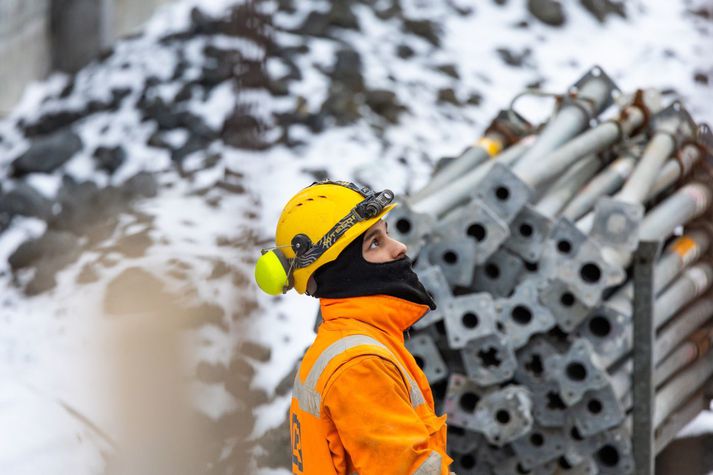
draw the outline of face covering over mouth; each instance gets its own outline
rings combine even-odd
[[[418,304],[428,305],[432,311],[436,309],[435,303],[419,280],[417,274],[413,271],[411,258],[406,257],[393,261],[382,263],[370,263],[363,258],[362,251],[364,233],[351,242],[340,254],[337,259],[324,265],[313,274],[318,289],[312,295],[318,298],[338,298],[357,297],[373,295],[387,295],[403,299]]]

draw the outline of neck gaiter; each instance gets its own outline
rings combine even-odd
[[[319,298],[337,298],[356,297],[374,295],[388,295],[407,300],[414,303],[427,305],[433,310],[437,309],[435,303],[419,280],[417,275],[412,269],[412,261],[407,257],[384,263],[370,263],[363,258],[362,249],[364,233],[349,244],[340,254],[337,259],[323,266],[314,273],[317,289],[313,296]]]

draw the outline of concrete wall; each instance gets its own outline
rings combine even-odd
[[[93,58],[101,49],[113,43],[118,37],[137,31],[158,7],[176,0],[0,0],[0,116],[7,114],[19,99],[26,85],[32,81],[42,79],[54,69],[75,72]]]
[[[50,53],[49,24],[48,8],[50,0],[0,0],[0,116],[9,111],[19,98],[26,84],[31,81],[46,76],[50,69],[51,60]]]

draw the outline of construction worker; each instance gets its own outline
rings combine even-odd
[[[256,266],[255,276],[260,288],[273,295],[294,288],[297,292],[319,298],[323,321],[314,342],[305,354],[295,378],[290,413],[293,473],[310,475],[355,474],[366,475],[447,474],[451,459],[446,452],[446,416],[435,415],[432,394],[426,377],[404,345],[403,332],[436,306],[412,269],[406,246],[388,235],[387,224],[381,219],[394,207],[392,191],[387,190],[377,193],[349,182],[317,182],[296,194],[284,207],[277,226],[275,248],[264,251]]]

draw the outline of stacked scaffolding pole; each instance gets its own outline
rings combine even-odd
[[[713,191],[711,157],[713,140],[707,125],[697,125],[679,101],[662,108],[657,91],[640,91],[624,97],[605,72],[595,66],[558,99],[556,109],[545,124],[533,125],[509,109],[500,113],[477,142],[435,175],[432,181],[388,215],[390,234],[408,244],[420,278],[439,306],[415,324],[406,343],[429,379],[439,409],[449,414],[449,447],[457,474],[635,474],[631,412],[642,392],[631,384],[637,346],[633,330],[635,307],[633,270],[634,252],[643,240],[666,243],[660,256],[653,262],[650,375],[650,429],[648,451],[637,456],[640,469],[671,441],[677,431],[706,406],[703,388],[713,375],[713,361],[708,354],[713,342],[713,262],[710,255]]]

